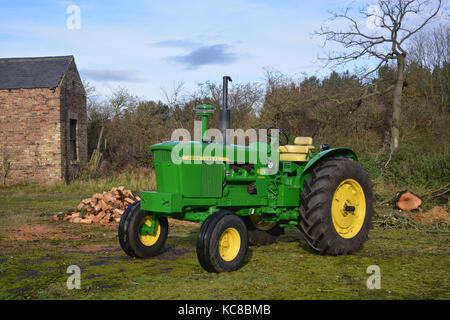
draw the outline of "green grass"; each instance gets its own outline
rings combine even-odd
[[[0,299],[450,299],[450,284],[448,273],[450,266],[449,226],[435,228],[406,224],[386,223],[386,218],[377,220],[364,249],[352,255],[334,257],[317,255],[311,252],[297,229],[288,229],[278,242],[268,246],[251,246],[245,265],[240,270],[231,273],[211,274],[204,271],[198,263],[195,248],[199,225],[184,226],[176,225],[171,228],[164,252],[158,257],[142,260],[129,258],[121,251],[117,238],[117,226],[81,225],[51,219],[52,213],[73,209],[83,197],[99,191],[99,186],[92,186],[95,190],[73,186],[46,187],[32,186],[18,186],[0,190]],[[68,290],[66,286],[68,265],[74,265],[81,267],[81,289]],[[369,265],[378,265],[381,270],[381,289],[369,290],[366,286],[368,275],[366,271]],[[376,208],[380,214],[391,217],[394,213],[388,206]]]

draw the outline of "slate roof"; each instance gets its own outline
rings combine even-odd
[[[67,70],[69,65],[74,59],[72,55],[68,56],[46,57],[24,58],[0,58],[0,89],[40,88],[45,88],[54,89],[59,85],[60,81]]]

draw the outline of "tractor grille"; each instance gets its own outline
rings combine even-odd
[[[153,150],[155,166],[155,170],[157,186],[157,191],[167,193],[179,193],[188,198],[218,197],[222,197],[222,187],[224,176],[224,164],[212,164],[200,163],[202,164],[188,163],[174,164],[171,159],[171,152],[168,150]]]
[[[222,171],[224,170],[217,165],[213,164],[214,165],[202,165],[202,174],[201,195],[209,197],[209,196],[216,197],[221,196],[222,188]]]

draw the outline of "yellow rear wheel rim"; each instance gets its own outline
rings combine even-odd
[[[156,221],[155,231],[155,235],[148,235],[150,234],[143,235],[139,234],[139,238],[142,244],[146,246],[151,246],[155,244],[159,238],[160,237],[161,229],[160,224],[158,218]],[[151,227],[152,221],[152,215],[149,215],[144,217],[142,221],[140,226],[144,225],[145,224],[149,227]]]
[[[333,224],[336,231],[342,238],[349,239],[355,237],[361,229],[364,223],[366,212],[366,203],[364,191],[359,183],[352,179],[346,179],[340,183],[335,192],[332,201],[331,211]]]
[[[220,237],[219,242],[218,249],[219,247],[219,253],[222,259],[226,261],[231,261],[236,258],[240,250],[241,244],[241,238],[239,233],[237,229],[233,228],[227,228]]]
[[[254,227],[260,230],[265,231],[271,230],[273,228],[277,225],[277,222],[272,222],[274,223],[268,222],[266,222],[260,218],[261,217],[255,215],[251,215],[250,217],[250,221],[251,221]]]

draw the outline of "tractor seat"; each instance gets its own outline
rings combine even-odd
[[[280,161],[289,161],[302,162],[306,161],[307,154],[315,147],[312,144],[312,137],[296,137],[294,141],[294,145],[285,145],[279,147],[280,157]]]

